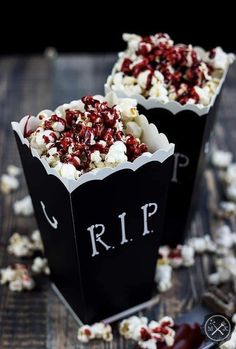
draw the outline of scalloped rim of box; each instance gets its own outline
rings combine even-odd
[[[143,154],[132,162],[128,161],[118,165],[114,168],[107,168],[97,169],[96,171],[83,174],[80,178],[76,180],[72,179],[68,179],[64,177],[60,176],[54,168],[50,167],[46,160],[40,157],[36,150],[29,147],[29,142],[23,135],[20,129],[20,126],[18,122],[11,122],[12,128],[18,135],[22,143],[26,145],[30,149],[32,156],[37,158],[42,164],[46,170],[47,174],[55,176],[62,182],[70,193],[71,193],[77,188],[81,185],[87,182],[94,180],[101,180],[105,178],[114,173],[124,169],[130,169],[134,171],[141,167],[143,165],[152,161],[157,161],[162,163],[170,156],[174,154],[174,149],[175,145],[173,143],[169,143],[168,147],[165,149],[160,149],[150,155]]]
[[[119,98],[132,98],[137,100],[139,104],[143,106],[147,110],[155,108],[169,110],[174,115],[182,111],[187,110],[195,112],[197,115],[201,116],[207,114],[212,106],[214,105],[216,98],[220,92],[222,86],[226,77],[230,64],[229,63],[222,76],[219,85],[217,86],[216,91],[214,95],[211,99],[211,101],[208,106],[202,107],[196,104],[187,104],[183,105],[178,102],[174,101],[163,103],[159,101],[154,97],[151,97],[147,99],[144,96],[135,94],[130,95],[121,90],[117,89],[113,90],[111,87],[111,83],[115,72],[115,64],[111,73],[108,77],[106,82],[104,86],[105,94],[106,94],[112,91],[116,93]],[[202,50],[206,52],[203,48],[199,47],[195,48]]]

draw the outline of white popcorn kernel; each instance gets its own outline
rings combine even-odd
[[[39,231],[40,230],[34,230],[31,235],[31,243],[33,250],[38,251],[44,252],[43,241],[42,243],[41,235]]]
[[[9,253],[14,255],[17,257],[33,256],[32,255],[33,253],[31,244],[29,239],[27,236],[21,235],[17,233],[14,233],[9,240],[9,244],[7,249]]]
[[[226,195],[228,199],[233,201],[236,202],[236,182],[233,182],[233,183],[228,186],[227,185],[226,191]]]
[[[1,282],[2,284],[9,283],[9,289],[12,291],[16,292],[20,292],[24,290],[31,290],[34,288],[35,284],[34,280],[30,276],[26,266],[18,263],[12,266],[10,266],[4,269],[1,269]]]
[[[31,268],[34,273],[39,274],[43,273],[49,276],[50,272],[47,262],[48,263],[46,258],[38,257],[36,257],[33,261]]]
[[[22,199],[15,202],[14,201],[13,207],[14,213],[17,215],[29,216],[33,214],[34,212],[31,197],[28,195]]]
[[[122,320],[119,326],[119,333],[126,339],[133,339],[134,332],[136,328],[142,326],[146,326],[148,322],[148,320],[146,317],[142,317],[132,316],[128,318],[123,320]]]
[[[150,70],[146,70],[140,73],[139,74],[137,78],[138,83],[141,88],[145,89],[147,85],[148,76],[149,76],[151,72]]]
[[[228,184],[232,184],[232,183],[236,182],[236,163],[231,163],[227,168],[224,179],[225,179],[225,180]]]
[[[8,268],[4,268],[0,269],[0,282],[1,284],[5,284],[13,280],[15,276],[15,271],[10,267],[6,267]]]
[[[157,347],[157,341],[153,338],[150,339],[146,341],[139,341],[138,344],[140,348],[145,349],[156,349]]]
[[[151,89],[149,91],[149,96],[157,98],[157,100],[163,103],[167,103],[169,100],[168,96],[168,92],[166,88],[161,83],[157,82],[157,84],[153,85]]]
[[[236,204],[234,202],[228,201],[224,201],[220,202],[220,210],[221,208],[223,212],[229,215],[236,215]]]
[[[231,163],[233,158],[233,154],[232,153],[227,151],[217,150],[212,155],[212,164],[216,167],[220,168],[224,168],[228,167]]]
[[[102,160],[101,156],[100,155],[100,151],[96,150],[91,154],[91,161],[97,163],[101,162]]]
[[[85,325],[79,328],[78,333],[78,340],[84,343],[88,343],[90,340],[95,339],[101,339],[107,342],[108,342],[112,341],[113,337],[112,333],[112,329],[110,325],[100,322],[94,324],[90,326],[89,325]]]
[[[157,287],[160,292],[165,292],[171,288],[172,286],[172,267],[168,264],[158,264],[156,269],[155,280],[156,284],[157,282]]]
[[[57,171],[58,171],[61,176],[70,179],[76,179],[76,171],[77,171],[75,167],[71,164],[67,163],[60,163],[60,162],[53,168]]]
[[[0,189],[4,194],[8,194],[13,191],[19,188],[19,183],[18,179],[14,177],[7,174],[3,174],[0,179]]]
[[[36,117],[37,119],[42,121],[46,119],[50,118],[50,116],[51,116],[53,112],[50,110],[46,109],[41,111],[40,111]]]
[[[214,58],[210,58],[208,54],[207,58],[207,62],[212,65],[214,69],[218,69],[225,70],[228,66],[231,60],[232,55],[229,55],[224,52],[221,47],[216,47],[214,51],[215,51],[215,55]],[[234,61],[234,58],[233,59]]]
[[[199,97],[199,103],[203,105],[203,106],[207,106],[210,102],[211,98],[211,95],[208,87],[206,86],[202,88],[198,86],[195,86],[194,88]]]
[[[9,289],[14,292],[19,292],[23,291],[24,287],[23,286],[22,280],[20,279],[15,279],[17,280],[10,281],[9,285]]]
[[[83,343],[88,343],[92,338],[93,340],[95,336],[91,328],[91,326],[87,325],[83,325],[85,326],[80,327],[78,331],[78,335],[77,337],[79,341]]]
[[[52,124],[52,129],[57,132],[61,132],[64,131],[65,127],[65,126],[62,122],[58,121],[57,121],[53,123]]]
[[[188,267],[193,266],[195,261],[194,258],[194,251],[193,247],[187,245],[183,245],[181,249],[181,253],[183,260],[183,266]]]
[[[128,123],[127,121],[125,132],[127,133],[125,134],[130,134],[136,138],[141,138],[142,132],[142,128],[134,121],[129,121]]]
[[[215,244],[209,235],[205,235],[202,237],[198,237],[192,238],[188,241],[188,245],[189,245],[193,248],[196,253],[213,252],[215,252],[216,248],[216,246]]]
[[[214,234],[214,240],[218,247],[222,247],[226,249],[230,249],[234,244],[235,243],[235,239],[234,235],[231,230],[229,226],[225,224],[226,225],[223,225],[216,230]]]
[[[16,177],[20,175],[21,173],[21,169],[18,167],[14,165],[8,165],[7,167],[7,171],[8,175],[12,177]]]
[[[108,163],[112,164],[117,163],[121,163],[127,161],[127,157],[125,154],[127,150],[125,145],[124,143],[120,141],[116,141],[109,149],[109,150],[105,158],[105,161]]]

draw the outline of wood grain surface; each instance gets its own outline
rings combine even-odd
[[[45,57],[5,57],[0,59],[0,174],[5,173],[7,165],[12,164],[20,166],[20,162],[10,125],[10,121],[17,120],[29,113],[33,115],[43,109],[54,109],[56,106],[87,94],[102,94],[104,81],[116,59],[115,55],[72,55],[68,56],[59,56],[53,59],[49,59]],[[125,341],[118,336],[115,328],[115,340],[108,345],[98,341],[84,346],[77,341],[77,324],[55,295],[46,276],[42,276],[37,279],[37,287],[33,292],[16,293],[10,292],[6,286],[0,286],[0,349],[15,349],[19,348],[30,349],[59,349],[92,348],[126,349],[135,347],[132,343]],[[210,256],[196,257],[196,263],[192,268],[179,270],[174,273],[174,287],[169,291],[161,296],[160,304],[150,309],[145,310],[144,314],[152,318],[165,314],[175,316],[185,313],[198,304],[202,293],[206,285],[206,276],[211,267]],[[34,218],[15,216],[12,209],[13,202],[25,196],[27,192],[26,183],[22,174],[20,180],[20,189],[9,195],[0,195],[0,267],[4,267],[17,260],[6,252],[6,247],[9,237],[16,231],[22,234],[30,234],[37,226]],[[236,153],[235,93],[236,81],[236,65],[230,69],[223,93],[218,122],[215,128],[214,146]],[[219,199],[218,176],[210,166],[206,171],[202,187],[201,198],[196,216],[192,226],[191,235],[199,236],[210,232],[216,226],[210,208],[215,205]],[[235,227],[235,222],[231,221],[232,226]]]

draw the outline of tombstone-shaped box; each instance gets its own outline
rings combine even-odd
[[[45,254],[48,259],[53,284],[62,299],[83,323],[92,323],[99,320],[118,318],[117,314],[147,301],[151,298],[153,289],[153,282],[158,252],[158,246],[162,233],[167,192],[172,170],[174,145],[170,144],[166,149],[159,149],[155,153],[141,156],[133,162],[126,162],[114,168],[103,168],[94,173],[90,172],[81,176],[78,180],[72,180],[62,177],[41,158],[35,150],[29,147],[29,142],[23,135],[24,124],[13,122],[12,124],[29,190],[32,200],[38,225],[40,230],[45,248]]]
[[[133,98],[137,100],[139,113],[144,113],[149,122],[153,123],[157,126],[159,131],[168,135],[169,139],[175,143],[175,158],[172,177],[167,202],[167,210],[162,243],[174,246],[183,243],[190,228],[190,224],[197,205],[201,176],[205,168],[210,138],[216,118],[222,87],[226,77],[229,65],[233,62],[234,57],[230,54],[224,54],[225,64],[225,69],[213,96],[209,104],[206,106],[194,104],[181,104],[175,101],[169,101],[164,103],[155,97],[146,98],[140,94],[133,93],[132,90],[128,92],[121,84],[117,85],[114,84],[116,74],[118,69],[119,61],[115,64],[112,72],[105,85],[105,92],[108,93],[113,89],[120,98]],[[206,53],[203,49],[198,47],[196,50],[200,56],[204,57]]]

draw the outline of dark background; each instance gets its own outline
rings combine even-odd
[[[175,42],[190,43],[208,48],[221,45],[226,51],[236,51],[235,24],[234,11],[230,3],[214,1],[214,3],[193,1],[185,2],[153,2],[141,0],[134,2],[111,1],[104,3],[100,2],[95,4],[91,1],[72,3],[68,2],[50,3],[33,2],[22,7],[23,3],[13,4],[8,4],[8,8],[1,12],[0,28],[1,32],[0,54],[31,53],[43,53],[47,47],[54,47],[60,52],[109,52],[123,50],[124,46],[121,36],[123,32],[146,34],[161,32],[168,32]]]

